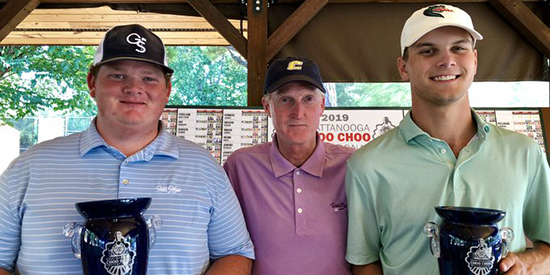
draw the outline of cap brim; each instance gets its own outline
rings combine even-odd
[[[320,89],[323,93],[326,93],[326,91],[322,84],[323,83],[317,83],[314,79],[307,76],[301,75],[290,75],[280,79],[264,89],[264,94],[267,94],[273,92],[282,86],[290,82],[297,81],[304,81],[309,83]]]
[[[160,66],[165,73],[169,73],[171,74],[174,72],[173,69],[172,69],[168,67],[163,64],[146,59],[134,57],[116,57],[106,60],[104,60],[93,65],[102,65],[110,62],[123,60],[127,60],[140,61],[149,63],[154,64]]]

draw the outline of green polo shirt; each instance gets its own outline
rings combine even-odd
[[[503,210],[507,213],[504,219],[497,224],[501,228],[506,226],[513,229],[516,237],[511,244],[511,250],[516,253],[526,249],[525,234],[534,241],[550,242],[550,171],[545,155],[537,144],[529,137],[484,122],[473,112],[477,126],[477,134],[456,158],[448,144],[444,141],[431,137],[413,122],[409,112],[399,126],[361,148],[348,161],[346,180],[349,221],[346,259],[352,264],[363,265],[380,260],[385,274],[439,274],[436,258],[430,254],[429,239],[423,233],[424,224],[431,221],[439,224],[441,220],[433,208],[441,205],[479,207]]]

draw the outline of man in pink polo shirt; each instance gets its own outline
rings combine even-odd
[[[351,274],[350,266],[345,260],[347,221],[347,206],[344,185],[346,160],[353,153],[353,149],[322,142],[317,131],[321,116],[324,110],[325,93],[318,67],[313,61],[298,57],[288,57],[274,62],[268,70],[262,103],[266,112],[271,118],[276,131],[271,142],[237,150],[227,160],[224,166],[241,204],[252,240],[255,246],[256,258],[253,268],[252,275],[303,275],[308,274],[341,275]]]

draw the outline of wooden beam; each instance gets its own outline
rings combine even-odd
[[[227,19],[209,0],[188,0],[189,4],[221,34],[242,56],[246,58],[247,54],[247,40]]]
[[[117,4],[121,3],[130,4],[160,4],[171,3],[178,4],[187,3],[190,1],[184,0],[45,0],[40,3],[57,4],[105,4],[103,5],[112,4]],[[240,3],[240,1],[236,0],[211,0],[212,3],[217,4],[233,4]],[[0,0],[0,3],[5,3],[11,0]]]
[[[78,45],[90,45],[97,46],[105,35],[105,31],[50,31],[46,32],[42,31],[13,31],[5,39],[0,42],[0,46],[7,45],[15,46],[16,45],[67,45],[71,46]],[[228,46],[227,42],[216,30],[212,31],[175,32],[167,31],[155,31],[155,33],[163,40],[164,44],[169,46],[176,45],[195,45],[202,46],[206,45],[215,46]]]
[[[255,11],[253,6],[257,0],[248,0],[247,15],[248,13],[248,52],[247,56],[248,72],[248,106],[261,106],[261,99],[263,96],[263,91],[264,81],[267,70],[266,45],[267,43],[267,23],[268,17],[267,0],[259,0],[261,4],[259,12]]]
[[[5,4],[0,11],[0,42],[14,29],[40,4],[40,0],[12,0]]]
[[[547,57],[550,58],[550,28],[543,23],[521,0],[490,0],[489,2],[521,33],[540,51]]]
[[[71,4],[79,3],[92,4],[107,4],[124,3],[129,4],[174,3],[178,4],[185,3],[189,3],[189,0],[42,0],[41,3],[48,3]],[[342,3],[346,4],[353,3],[428,3],[437,4],[441,2],[450,3],[480,3],[491,1],[489,0],[448,0],[444,1],[432,0],[329,0],[329,3]],[[209,0],[214,4],[235,4],[240,3],[240,0]],[[278,0],[276,4],[295,4],[304,2],[304,0]],[[542,0],[524,0],[521,2],[539,2]],[[0,0],[0,3],[5,3],[10,0]]]
[[[267,61],[269,62],[302,28],[327,4],[329,0],[307,0],[302,3],[298,9],[285,20],[269,38],[267,42]]]

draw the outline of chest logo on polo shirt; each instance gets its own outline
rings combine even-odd
[[[347,208],[347,204],[346,202],[336,203],[332,202],[334,203],[331,203],[330,205],[333,209],[334,212],[338,212],[344,210],[348,209]]]
[[[122,275],[131,274],[133,264],[136,253],[135,251],[135,247],[132,247],[128,241],[123,237],[121,232],[117,231],[115,234],[115,240],[106,244],[104,249],[102,253],[101,262],[104,266],[105,270],[111,275]]]
[[[468,265],[470,271],[475,275],[487,275],[491,270],[493,266],[494,261],[494,257],[493,252],[491,247],[486,244],[484,239],[480,238],[479,241],[479,245],[470,247],[470,251],[467,254],[465,260]]]
[[[181,193],[181,188],[175,185],[171,185],[171,184],[169,185],[157,185],[156,189],[156,193],[175,194]]]

